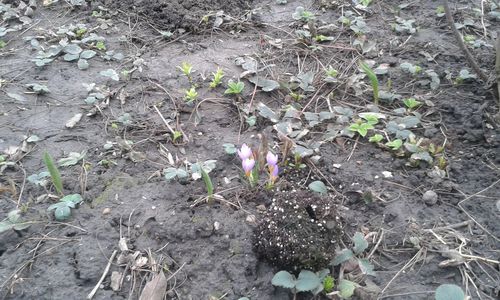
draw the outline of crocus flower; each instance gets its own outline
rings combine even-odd
[[[241,147],[241,149],[237,151],[238,154],[241,160],[243,161],[252,157],[252,151],[250,147],[249,147],[245,144],[244,143]]]
[[[247,159],[242,160],[242,167],[245,172],[245,175],[248,177],[252,176],[251,175],[252,170],[255,165],[255,160],[250,158],[245,158]]]
[[[270,169],[270,180],[272,184],[274,184],[278,177],[279,170],[278,165],[274,165],[272,169]]]
[[[278,159],[278,155],[273,154],[272,152],[268,152],[266,158],[266,159],[268,166],[272,166],[277,165]]]

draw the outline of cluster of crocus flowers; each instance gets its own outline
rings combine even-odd
[[[258,172],[258,167],[256,167],[256,158],[250,147],[245,144],[244,143],[238,151],[237,150],[238,155],[242,162],[242,166],[243,170],[252,187],[257,183],[259,175]],[[273,152],[268,152],[266,156],[267,167],[269,175],[268,187],[272,187],[276,181],[278,177],[279,170],[278,165],[278,156],[272,153]]]

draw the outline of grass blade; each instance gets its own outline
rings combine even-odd
[[[48,170],[53,184],[55,188],[60,195],[63,195],[62,188],[63,190],[61,175],[52,158],[48,152],[43,153],[43,160]]]
[[[214,189],[213,184],[210,177],[207,172],[202,168],[204,167],[200,167],[201,174],[207,190],[209,200],[213,195]]]
[[[377,106],[379,103],[379,83],[376,75],[372,69],[364,62],[360,62],[360,66],[361,68],[366,74],[371,82],[372,87],[373,91],[374,102]]]

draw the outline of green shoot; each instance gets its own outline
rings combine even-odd
[[[323,279],[323,290],[327,293],[331,293],[333,291],[334,285],[334,278],[332,276],[328,275]]]
[[[200,165],[200,171],[207,190],[208,198],[210,200],[212,198],[214,190],[214,187],[210,177],[206,171]]]
[[[182,137],[182,132],[178,131],[174,131],[172,139],[173,143],[176,143],[177,140]]]
[[[183,62],[182,61],[181,66],[177,66],[178,69],[187,77],[190,82],[192,81],[192,77],[191,75],[193,72],[193,68],[191,64],[187,62]]]
[[[374,103],[377,105],[379,104],[379,83],[376,75],[372,69],[364,62],[360,62],[360,66],[363,71],[365,72],[369,79],[371,83],[373,90]]]
[[[391,148],[392,150],[396,151],[400,149],[403,144],[402,140],[400,139],[395,139],[395,140],[388,142],[385,145]]]
[[[230,80],[228,83],[228,87],[224,93],[225,94],[241,94],[244,88],[244,83],[239,81],[237,82]]]
[[[407,98],[403,100],[403,102],[407,108],[411,110],[421,105],[422,103],[414,98]]]
[[[107,50],[106,49],[106,46],[104,42],[102,41],[98,41],[95,46],[96,48],[97,49],[103,51]]]
[[[190,103],[196,100],[198,96],[198,92],[197,92],[195,87],[193,86],[188,90],[186,90],[184,100],[188,103]]]
[[[360,121],[359,119],[356,123],[350,125],[349,130],[355,132],[357,132],[360,136],[365,137],[367,134],[369,129],[374,129],[373,125],[369,123]]]
[[[222,69],[218,68],[216,72],[211,74],[213,75],[213,78],[209,86],[211,87],[209,88],[214,88],[221,84],[222,82],[222,78],[224,77],[224,73]]]
[[[297,102],[298,102],[305,96],[299,93],[291,92],[289,93],[291,94],[289,94],[291,98]]]
[[[57,192],[61,195],[63,195],[62,188],[63,190],[61,175],[52,158],[48,152],[43,153],[43,160],[48,170],[54,186],[55,187]]]
[[[338,71],[332,67],[330,65],[327,70],[325,70],[326,75],[329,77],[336,78],[338,75]]]

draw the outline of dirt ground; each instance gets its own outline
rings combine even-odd
[[[300,268],[323,265],[338,282],[341,276],[359,284],[352,299],[434,299],[434,290],[443,283],[457,284],[473,299],[497,299],[500,295],[500,128],[494,117],[498,109],[492,88],[477,78],[466,78],[473,72],[438,7],[440,1],[372,1],[366,11],[348,1],[287,1],[286,5],[274,0],[162,1],[137,1],[0,1],[0,60],[0,222],[16,209],[29,228],[0,231],[0,299],[84,299],[97,287],[94,299],[137,299],[160,270],[167,280],[160,299],[295,299],[289,291],[270,284],[274,274],[284,268],[298,275]],[[494,77],[496,31],[500,29],[493,1],[453,1],[449,4],[461,34],[469,38],[468,46],[483,72]],[[264,189],[264,178],[252,189],[245,180],[238,155],[226,153],[223,144],[262,146],[264,140],[280,158],[280,176],[273,189]],[[48,170],[42,158],[46,151],[56,160],[81,155],[72,163],[60,167],[64,195],[80,193],[84,201],[71,210],[70,218],[58,222],[47,208],[61,197],[47,175],[37,182],[30,176]],[[340,250],[348,246],[355,233],[360,231],[369,243],[363,256],[374,266],[375,276],[326,263]],[[189,163],[217,160],[210,174],[217,195],[207,202],[205,185],[202,179],[165,180],[166,168],[190,169]],[[409,128],[419,144],[434,156],[432,162],[412,159],[404,147],[397,150],[368,140],[375,131],[392,140]],[[364,111],[384,115],[366,138],[342,131]],[[375,108],[370,83],[358,66],[362,60],[374,63],[381,90],[392,93]],[[268,242],[291,233],[311,238],[311,248],[303,247],[290,238],[284,253]],[[274,218],[296,217],[292,214],[311,217],[311,223],[279,222],[276,230],[262,230]],[[244,71],[242,95],[223,94],[230,80],[237,81]],[[388,123],[417,116],[418,124],[391,132]],[[309,184],[318,180],[324,182],[328,194],[310,196]],[[290,142],[294,149],[305,148],[311,152],[297,163],[296,155],[282,150]],[[314,21],[293,19],[298,6],[314,13]],[[300,265],[310,250],[327,251],[322,259]],[[226,73],[219,87],[208,88],[213,74],[219,67]],[[324,293],[300,293],[298,299],[340,299]],[[322,231],[315,227],[332,217],[343,227]],[[267,85],[255,87],[255,74],[280,85],[264,92]],[[422,103],[418,108],[405,110],[402,100],[413,97]],[[182,74],[179,67],[184,61],[193,65],[192,79]],[[324,81],[324,72],[330,66],[338,71],[333,82]],[[399,67],[404,62],[422,68],[413,75]],[[196,86],[197,100],[186,104],[186,91]],[[303,35],[316,31],[328,39],[321,41]],[[308,72],[314,74],[310,81],[296,78]],[[290,210],[276,215],[277,203]],[[430,144],[442,146],[442,151],[431,152]],[[435,73],[440,82],[432,88]],[[352,25],[363,32],[355,35]],[[290,131],[280,131],[284,123]],[[174,140],[174,131],[182,135]]]

